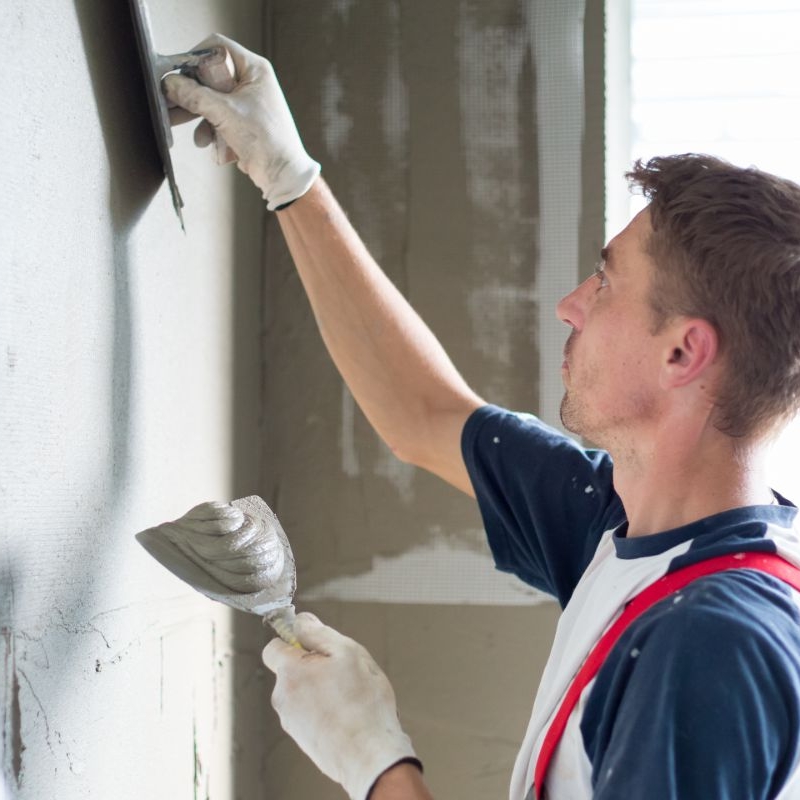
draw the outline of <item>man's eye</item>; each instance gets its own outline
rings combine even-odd
[[[608,282],[606,274],[604,268],[604,262],[598,262],[595,266],[594,270],[595,276],[599,279],[600,285],[599,289],[608,286]]]

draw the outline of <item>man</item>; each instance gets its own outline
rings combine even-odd
[[[709,157],[679,156],[637,165],[629,177],[652,201],[604,250],[595,274],[560,302],[557,314],[572,330],[564,352],[562,418],[566,427],[605,448],[589,451],[533,418],[488,405],[467,387],[433,336],[371,259],[305,152],[270,64],[227,40],[213,39],[232,50],[240,85],[227,97],[177,75],[166,79],[165,92],[174,105],[205,118],[196,138],[209,142],[209,123],[224,137],[277,215],[331,355],[372,425],[400,458],[427,469],[478,499],[497,566],[558,597],[564,611],[511,782],[511,800],[531,796],[535,766],[555,712],[586,656],[631,599],[665,575],[722,554],[775,553],[800,565],[796,507],[767,488],[763,461],[770,439],[797,410],[800,381],[800,187],[756,170],[742,170]],[[797,593],[784,580],[751,567],[709,574],[651,607],[625,629],[570,712],[537,795],[552,798],[800,798],[800,613]],[[296,633],[307,653],[274,641],[264,651],[264,662],[278,675],[273,701],[284,727],[322,769],[357,799],[429,798],[410,742],[398,725],[392,688],[364,649],[309,615],[299,615]]]

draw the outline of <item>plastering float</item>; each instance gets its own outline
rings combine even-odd
[[[179,71],[218,91],[230,92],[236,87],[236,77],[232,60],[226,48],[215,46],[173,55],[160,55],[154,48],[148,11],[145,0],[130,0],[130,4],[136,40],[144,75],[149,110],[158,150],[170,189],[173,205],[181,223],[181,227],[185,230],[182,209],[184,205],[176,181],[170,153],[173,140],[167,104],[161,89],[161,81],[167,73]],[[234,159],[234,154],[218,136],[216,142],[218,163],[225,163]]]

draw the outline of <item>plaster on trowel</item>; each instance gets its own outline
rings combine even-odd
[[[152,556],[175,575],[209,598],[237,609],[261,615],[287,643],[300,647],[292,631],[295,613],[292,601],[296,585],[295,563],[288,540],[275,514],[259,496],[251,496],[227,503],[211,502],[200,504],[175,521],[167,522],[136,534],[137,540]]]
[[[130,0],[130,4],[137,44],[144,74],[148,104],[158,150],[170,189],[173,205],[181,223],[181,227],[185,230],[182,209],[184,204],[177,185],[169,151],[173,141],[167,103],[161,89],[161,81],[167,73],[179,71],[218,91],[230,92],[236,87],[236,78],[232,60],[227,50],[220,46],[210,47],[173,55],[162,55],[156,52],[153,43],[148,11],[145,0]],[[234,160],[235,155],[220,137],[216,137],[217,162],[221,164]]]

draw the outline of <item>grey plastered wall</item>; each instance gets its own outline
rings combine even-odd
[[[567,331],[551,318],[558,294],[571,288],[602,243],[602,3],[562,2],[511,0],[438,0],[434,3],[358,0],[270,0],[266,43],[308,148],[374,255],[438,336],[467,380],[489,401],[531,411],[558,409],[560,349]],[[435,797],[503,797],[557,619],[556,606],[494,574],[474,502],[397,460],[374,435],[329,361],[274,220],[268,221],[264,307],[265,409],[263,487],[294,543],[298,564],[299,603],[366,644],[388,673],[396,689],[402,719],[424,761]],[[280,798],[339,797],[273,723],[265,769]]]
[[[0,120],[3,157],[0,209],[0,635],[0,724],[3,772],[13,796],[28,799],[256,797],[262,715],[246,719],[233,709],[261,708],[264,683],[256,648],[235,644],[229,613],[190,593],[146,556],[133,539],[135,531],[180,514],[197,502],[255,490],[255,433],[258,411],[257,303],[253,301],[260,279],[262,203],[235,168],[219,168],[192,147],[190,130],[179,133],[173,155],[186,206],[187,235],[182,234],[159,171],[127,3],[51,0],[34,4],[13,0],[0,6],[0,26],[5,54],[0,89],[7,110]],[[263,31],[261,2],[169,2],[151,3],[156,44],[167,53],[189,48],[213,29],[223,30],[258,49]]]

